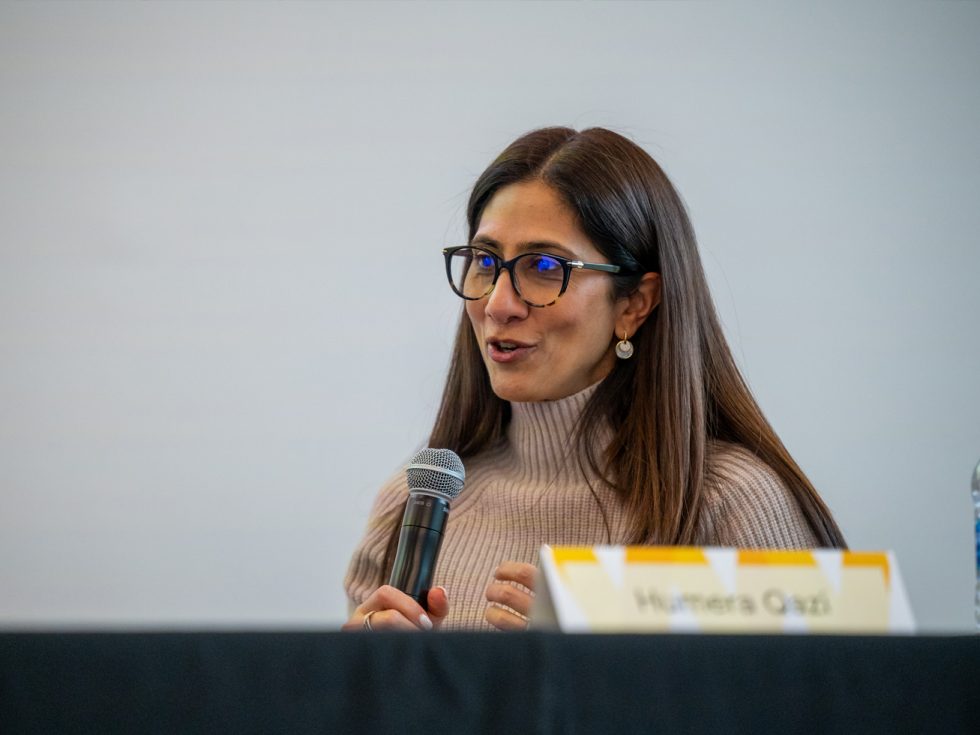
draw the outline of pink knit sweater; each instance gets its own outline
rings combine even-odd
[[[594,387],[562,400],[537,403],[513,403],[506,445],[466,460],[466,488],[453,505],[433,584],[446,586],[451,609],[442,629],[492,630],[484,618],[484,592],[497,565],[504,561],[521,561],[536,564],[540,545],[625,544],[629,529],[624,507],[615,493],[595,480],[590,489],[577,464],[571,432]],[[701,545],[764,548],[807,548],[817,544],[795,501],[776,474],[744,447],[714,441],[710,446],[705,491],[705,507],[697,544]],[[387,580],[383,579],[382,559],[395,524],[401,520],[394,517],[408,496],[404,470],[400,470],[382,487],[371,512],[365,536],[355,550],[344,582],[349,600],[355,606]],[[600,503],[610,528],[604,524]]]

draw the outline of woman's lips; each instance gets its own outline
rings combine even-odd
[[[497,363],[511,363],[519,361],[527,357],[535,348],[533,345],[526,345],[518,343],[509,343],[505,341],[493,341],[487,343],[487,352],[489,359]],[[504,350],[500,344],[509,344],[514,346],[513,349]]]

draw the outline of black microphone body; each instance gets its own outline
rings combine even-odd
[[[427,596],[433,582],[438,555],[447,524],[451,501],[462,491],[465,478],[465,470],[459,457],[452,450],[427,448],[420,451],[406,469],[409,492],[389,584],[407,594],[428,611]]]
[[[401,531],[389,584],[409,595],[428,611],[427,594],[432,585],[435,567],[449,514],[449,501],[444,497],[422,491],[410,492],[403,518]]]

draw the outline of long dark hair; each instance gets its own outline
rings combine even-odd
[[[635,289],[643,272],[661,273],[661,303],[631,339],[636,352],[630,360],[620,360],[591,396],[576,431],[581,455],[594,472],[621,495],[631,521],[631,543],[693,544],[703,508],[708,440],[716,439],[739,444],[772,468],[794,496],[821,546],[847,547],[842,534],[822,500],[765,419],[736,366],[717,319],[697,249],[695,235],[683,203],[664,172],[648,154],[626,138],[600,127],[580,131],[555,126],[530,132],[510,144],[477,179],[466,209],[471,240],[486,206],[497,191],[510,184],[537,179],[551,186],[577,215],[581,229],[610,262],[628,266],[637,274],[613,277],[614,296],[625,296]],[[494,395],[473,331],[464,312],[460,320],[443,397],[428,445],[453,449],[464,459],[503,441],[510,418],[510,404]],[[601,458],[588,440],[604,422],[613,429],[613,439]]]

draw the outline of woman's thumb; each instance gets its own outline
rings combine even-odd
[[[449,607],[448,594],[446,588],[442,586],[438,586],[429,590],[427,598],[428,610],[429,615],[434,619],[440,619],[445,617],[449,611]]]

